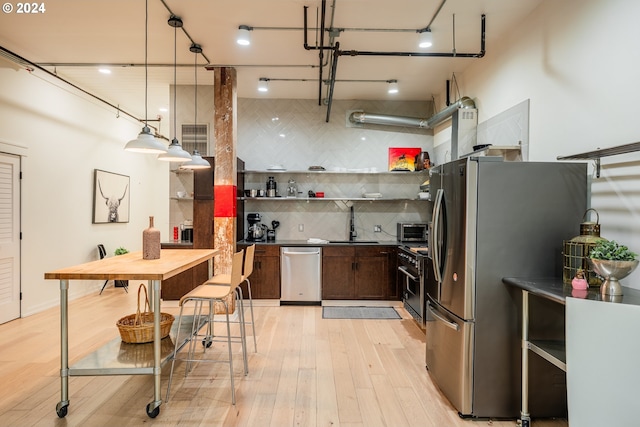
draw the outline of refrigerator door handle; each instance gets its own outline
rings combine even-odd
[[[441,256],[439,249],[436,245],[440,237],[438,233],[440,226],[441,217],[444,194],[444,189],[438,189],[436,193],[436,198],[434,204],[432,229],[430,235],[430,240],[429,247],[432,252],[432,261],[433,263],[435,280],[440,284],[442,281],[442,274],[440,264]]]
[[[428,304],[427,308],[429,313],[430,314],[436,319],[441,322],[447,327],[452,329],[455,331],[459,331],[460,327],[457,323],[450,321],[439,314],[433,309]]]

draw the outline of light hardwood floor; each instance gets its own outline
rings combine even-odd
[[[253,344],[249,338],[249,376],[243,377],[239,348],[235,348],[237,405],[231,405],[228,365],[199,363],[185,380],[183,363],[177,364],[169,402],[163,403],[158,418],[148,419],[144,408],[153,398],[153,385],[151,376],[70,377],[70,403],[68,415],[63,420],[56,417],[55,408],[60,399],[59,357],[59,312],[57,308],[0,325],[0,426],[237,426],[334,426],[349,427],[406,426],[434,427],[515,426],[515,421],[462,421],[453,408],[432,383],[424,363],[425,336],[405,311],[400,309],[403,320],[323,320],[320,307],[255,307],[258,353],[253,353]],[[118,318],[135,311],[135,289],[126,295],[121,288],[108,287],[102,295],[87,296],[70,303],[70,363],[119,335],[115,323]],[[566,420],[534,420],[533,426],[567,427]],[[224,347],[217,342],[207,356],[212,357],[223,353]],[[162,384],[164,397],[170,364],[163,369]],[[165,303],[162,310],[177,314],[177,309]]]

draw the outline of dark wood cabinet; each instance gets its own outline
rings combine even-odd
[[[177,300],[197,286],[205,282],[208,278],[208,262],[204,262],[196,266],[177,275],[163,281],[161,292],[161,298],[164,300]]]
[[[362,299],[377,300],[398,299],[398,294],[395,267],[395,247],[391,246],[327,246],[323,248],[322,277],[322,299]]]
[[[280,246],[276,245],[260,245],[259,243],[256,247],[254,261],[254,269],[249,279],[251,283],[252,299],[280,299],[281,295],[280,278]],[[242,283],[243,293],[247,297],[247,292],[246,283]],[[248,244],[242,244],[237,247],[238,250],[247,248]]]

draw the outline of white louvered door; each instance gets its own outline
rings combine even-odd
[[[20,182],[19,178],[20,168],[20,157],[0,153],[0,324],[20,317]]]

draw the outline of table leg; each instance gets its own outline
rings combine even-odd
[[[154,378],[154,401],[148,404],[146,408],[147,414],[150,418],[154,418],[159,414],[162,401],[161,394],[161,336],[160,325],[161,315],[160,300],[161,280],[153,280],[150,287],[152,290],[152,300],[154,315],[154,368],[153,372]]]
[[[56,407],[56,413],[60,418],[64,418],[67,414],[69,402],[68,377],[69,373],[68,358],[68,280],[62,279],[64,280],[60,280],[60,320],[61,352],[61,367],[60,371],[61,385],[61,400]]]
[[[521,391],[522,395],[521,408],[521,427],[530,427],[530,415],[528,411],[528,372],[529,328],[529,292],[523,289],[522,294],[522,373],[521,371],[522,378],[522,387]]]

